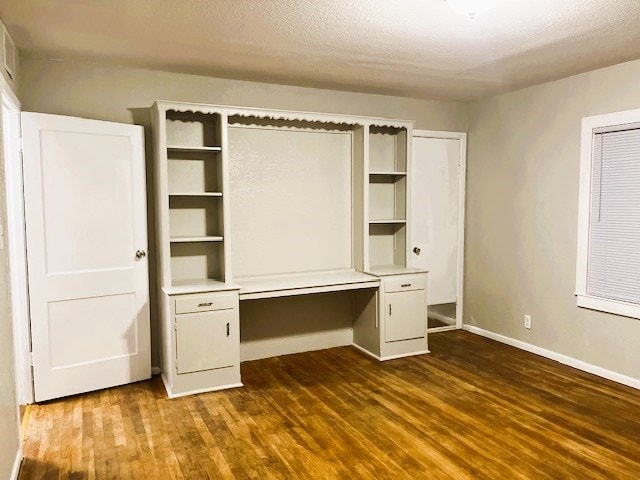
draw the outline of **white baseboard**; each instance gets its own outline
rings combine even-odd
[[[363,353],[379,361],[384,361],[403,358],[413,356],[425,354],[429,354],[431,352],[428,350],[423,350],[414,352],[391,355],[382,357],[373,353],[362,347],[352,342],[352,346]]]
[[[361,346],[354,343],[352,343],[352,346],[358,350],[366,355],[375,359],[379,361],[381,361],[381,357],[373,353]]]
[[[151,374],[153,375],[157,375],[161,374],[161,370],[160,367],[154,366],[151,369]]]
[[[435,319],[447,324],[447,326],[451,326],[455,327],[456,323],[456,319],[454,318],[448,317],[442,314],[435,312],[431,310],[428,310],[428,317],[431,318]]]
[[[563,364],[613,381],[622,384],[638,389],[640,389],[640,379],[633,378],[583,361],[575,358],[515,339],[470,325],[464,325],[463,329],[470,332],[514,347],[545,357]]]
[[[341,329],[296,336],[248,341],[241,342],[240,347],[240,354],[241,362],[298,353],[351,345],[353,341],[353,331],[351,327]]]
[[[10,477],[9,476],[10,480],[17,480],[18,478],[19,473],[21,464],[22,463],[23,455],[22,449],[18,449],[14,462]]]
[[[449,325],[451,326],[433,327],[427,329],[427,333],[430,334],[436,333],[450,331],[455,330],[458,328],[454,325]]]

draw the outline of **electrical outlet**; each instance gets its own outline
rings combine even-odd
[[[532,319],[531,315],[525,315],[524,318],[524,327],[527,329],[531,329],[532,325]]]

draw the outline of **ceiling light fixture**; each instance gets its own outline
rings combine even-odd
[[[481,14],[491,8],[494,4],[494,0],[446,0],[449,6],[454,12],[473,18]]]

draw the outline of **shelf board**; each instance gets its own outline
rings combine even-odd
[[[370,177],[371,176],[406,176],[407,174],[406,172],[402,171],[373,171],[369,172]]]
[[[216,147],[196,146],[186,146],[172,145],[168,145],[167,148],[168,151],[179,152],[221,152],[221,147],[215,146]]]
[[[184,237],[171,237],[170,240],[171,243],[186,243],[207,242],[223,242],[223,236],[186,236]]]
[[[223,196],[222,192],[172,192],[168,194],[170,195],[168,196],[179,196],[200,197],[221,197]]]
[[[406,224],[406,220],[404,220],[384,219],[386,220],[371,220],[370,219],[369,224]]]

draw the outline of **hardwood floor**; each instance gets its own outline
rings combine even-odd
[[[456,331],[430,335],[431,355],[379,363],[348,347],[242,363],[244,388],[167,400],[160,378],[31,407],[20,478],[136,478],[277,478],[476,479],[519,478],[640,479],[640,392],[466,332]]]

